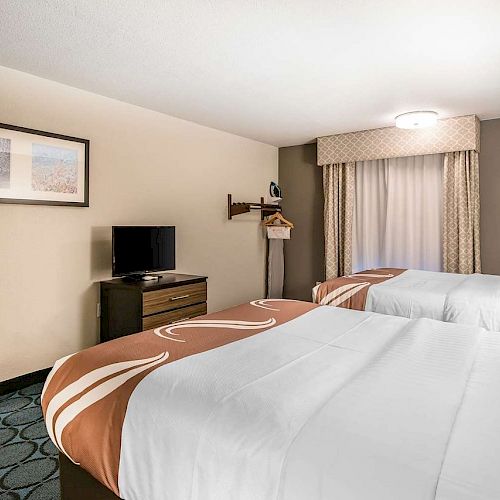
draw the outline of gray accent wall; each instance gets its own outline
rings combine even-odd
[[[500,119],[481,121],[481,147],[479,167],[480,171],[481,222],[481,244],[482,272],[490,274],[500,274]]]
[[[285,242],[285,270],[284,297],[311,301],[311,291],[316,282],[324,280],[323,196],[322,183],[322,169],[316,165],[316,143],[296,146],[280,148],[279,153],[279,184],[282,189],[284,198],[282,203],[284,216],[295,224],[295,228],[291,233],[291,239]]]
[[[311,301],[311,289],[315,282],[324,279],[323,197],[321,168],[316,166],[316,143],[283,148],[279,149],[279,181],[284,193],[283,207],[285,216],[296,224],[291,240],[285,242],[285,272],[284,297]],[[481,207],[481,240],[482,272],[500,275],[500,119],[481,121],[480,185]]]

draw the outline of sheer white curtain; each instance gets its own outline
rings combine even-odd
[[[356,162],[355,194],[353,228],[353,272],[376,267],[397,267],[438,271],[442,270],[442,254],[443,168],[444,158],[441,154]]]

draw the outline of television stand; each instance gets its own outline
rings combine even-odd
[[[132,282],[149,281],[158,280],[162,277],[160,275],[140,274],[132,274],[122,277],[123,281],[128,282]]]
[[[100,282],[101,291],[100,296],[101,309],[100,326],[100,338],[101,342],[180,321],[206,314],[207,310],[207,277],[172,273],[165,273],[158,279],[143,281],[141,277],[138,281],[121,278]]]

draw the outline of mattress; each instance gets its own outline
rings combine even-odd
[[[49,376],[41,399],[48,432],[63,453],[123,499],[269,500],[274,499],[463,499],[500,497],[500,434],[497,430],[500,413],[500,335],[480,328],[423,319],[416,320],[287,300],[260,300],[225,311],[108,342],[59,360]]]
[[[317,303],[411,318],[428,318],[455,323],[480,326],[492,331],[500,331],[500,276],[480,274],[468,275],[427,271],[379,268],[329,280],[313,288],[313,300]]]

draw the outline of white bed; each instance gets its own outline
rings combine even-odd
[[[415,320],[338,308],[313,306],[302,315],[252,336],[160,366],[147,375],[130,395],[122,429],[118,480],[120,497],[130,500],[156,499],[195,500],[303,500],[425,499],[454,500],[500,498],[500,399],[500,334],[478,328],[423,319]],[[260,322],[294,305],[286,301],[274,301],[270,309],[261,311]],[[85,420],[65,438],[69,446],[85,428]],[[112,416],[106,410],[100,417],[104,426]],[[87,360],[85,353],[75,366]]]
[[[500,331],[500,276],[481,274],[473,274],[469,275],[415,270],[406,270],[401,274],[378,284],[371,284],[368,289],[365,306],[365,310],[378,313],[413,318],[419,318],[424,317],[454,323],[474,325],[494,331]],[[318,290],[316,286],[313,290],[313,297]],[[350,277],[362,276],[355,274]]]

